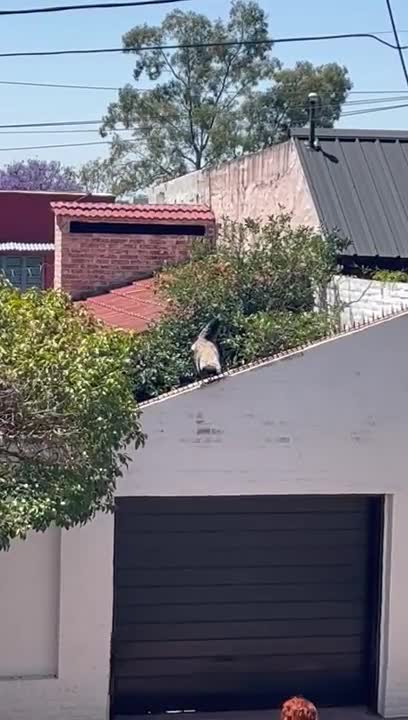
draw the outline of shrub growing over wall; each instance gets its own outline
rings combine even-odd
[[[322,235],[307,227],[292,228],[290,215],[284,214],[272,218],[264,225],[251,221],[240,224],[226,221],[220,231],[216,250],[202,244],[195,245],[192,260],[182,265],[166,269],[157,277],[157,290],[169,303],[168,315],[154,327],[134,340],[133,355],[134,392],[137,399],[142,401],[194,380],[195,374],[190,348],[200,329],[212,318],[218,317],[222,323],[218,337],[224,369],[252,361],[324,336],[332,329],[336,318],[334,309],[328,310],[323,304],[318,311],[315,307],[316,297],[323,295],[337,268],[337,258],[345,244],[335,235]]]

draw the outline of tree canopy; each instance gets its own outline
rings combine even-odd
[[[147,80],[157,84],[151,91],[143,92],[131,84],[125,85],[119,92],[118,99],[109,105],[102,127],[102,135],[112,133],[111,162],[114,166],[121,191],[140,189],[160,179],[167,179],[235,157],[245,151],[258,149],[282,139],[290,125],[304,125],[307,119],[307,96],[312,89],[321,96],[319,120],[325,126],[332,125],[337,118],[351,84],[346,69],[334,63],[317,67],[305,62],[297,64],[294,69],[285,69],[272,53],[267,17],[263,9],[255,1],[233,0],[227,21],[212,20],[197,12],[176,10],[167,15],[159,26],[138,25],[123,36],[124,51],[135,56],[134,81]],[[131,131],[130,138],[124,139],[118,131],[123,127]],[[175,49],[159,49],[164,45],[171,45]],[[246,44],[255,39],[257,44]]]
[[[264,225],[249,221],[243,224],[225,223],[215,250],[200,243],[194,249],[192,260],[182,265],[166,269],[157,277],[157,292],[163,296],[169,309],[163,319],[148,331],[135,337],[132,353],[132,361],[135,397],[141,401],[197,379],[192,359],[191,345],[204,325],[215,317],[220,320],[219,342],[224,369],[235,367],[324,336],[332,329],[337,320],[336,310],[328,311],[323,303],[317,311],[316,300],[325,290],[337,268],[337,256],[344,248],[344,242],[334,234],[324,236],[307,227],[292,228],[290,215],[282,214],[271,218]]]
[[[308,95],[312,92],[318,93],[318,101],[316,110],[319,127],[332,127],[335,121],[339,119],[342,107],[352,86],[346,68],[334,63],[316,66],[309,62],[297,62],[293,69],[281,68],[275,71],[272,85],[264,91],[257,91],[250,93],[243,103],[243,115],[245,119],[244,147],[245,151],[256,151],[287,138],[290,127],[304,127],[308,121]]]
[[[30,529],[44,531],[51,523],[67,528],[90,519],[97,512],[111,509],[116,480],[120,477],[122,465],[127,461],[126,449],[129,443],[142,444],[143,436],[139,422],[139,413],[132,394],[132,384],[129,377],[129,336],[101,328],[82,310],[77,309],[66,296],[55,291],[22,293],[7,284],[0,284],[0,548],[7,547],[12,538],[25,536]]]
[[[25,161],[16,161],[6,165],[0,169],[0,190],[25,190],[60,191],[65,192],[81,191],[82,188],[74,169],[63,165],[57,161],[44,161],[36,159],[29,159]]]

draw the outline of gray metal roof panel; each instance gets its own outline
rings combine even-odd
[[[320,138],[333,139],[370,139],[389,140],[394,141],[398,139],[408,141],[408,130],[386,130],[364,129],[318,128],[317,133]],[[294,137],[307,139],[309,135],[309,128],[294,128],[290,130],[291,137]]]
[[[321,223],[328,229],[336,229],[352,243],[348,252],[364,257],[394,257],[408,258],[408,132],[323,130],[317,129],[316,136],[319,141],[319,149],[311,150],[307,144],[308,130],[303,129],[292,133]]]

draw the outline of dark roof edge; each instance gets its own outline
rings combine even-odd
[[[404,130],[384,130],[366,129],[316,128],[316,137],[324,139],[349,139],[386,140],[390,141],[401,140],[408,141],[408,131]],[[309,128],[294,128],[289,132],[292,138],[307,139],[309,135]]]
[[[204,386],[259,368],[271,365],[287,358],[300,357],[307,351],[312,350],[321,346],[353,335],[359,332],[365,331],[401,316],[408,315],[408,306],[401,304],[401,309],[392,311],[390,313],[379,318],[375,318],[358,324],[353,324],[320,340],[310,342],[305,344],[247,364],[227,371],[215,377],[197,381],[183,387],[175,388],[175,389],[139,404],[139,408],[144,408],[204,387]]]

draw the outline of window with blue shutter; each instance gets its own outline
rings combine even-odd
[[[4,277],[15,287],[24,290],[31,288],[42,288],[42,267],[43,265],[42,258],[34,256],[25,256],[17,255],[15,256],[0,256],[0,274]]]

